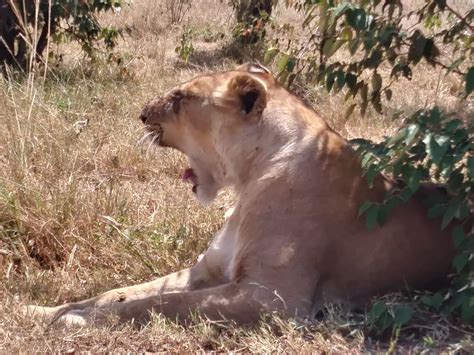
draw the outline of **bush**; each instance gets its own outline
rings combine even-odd
[[[194,47],[192,42],[193,38],[193,30],[189,28],[185,28],[182,32],[180,37],[179,38],[179,43],[177,47],[176,46],[175,51],[178,55],[183,61],[188,62],[189,58],[193,53],[194,51]]]
[[[278,2],[275,0],[230,0],[229,3],[233,8],[235,12],[237,23],[233,32],[235,38],[240,42],[244,44],[254,43],[264,38],[265,36],[265,26],[269,19],[272,12],[272,7]]]
[[[119,10],[126,0],[48,0],[28,1],[14,0],[5,2],[0,5],[0,18],[4,19],[0,26],[0,65],[12,65],[29,71],[35,63],[43,61],[43,54],[52,38],[55,42],[67,41],[75,41],[79,43],[86,54],[92,58],[100,41],[109,49],[114,47],[121,30],[113,27],[101,27],[96,16],[98,12],[113,10]]]

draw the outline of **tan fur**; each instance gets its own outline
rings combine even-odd
[[[291,316],[311,317],[326,303],[343,302],[360,305],[372,296],[409,287],[424,288],[444,279],[449,271],[453,248],[449,234],[440,232],[438,221],[429,220],[419,201],[413,200],[394,210],[383,227],[368,232],[364,219],[356,216],[363,201],[381,201],[393,184],[380,177],[370,189],[361,171],[358,159],[347,142],[329,128],[313,110],[276,83],[268,70],[256,64],[247,64],[235,70],[199,77],[178,87],[162,98],[156,98],[144,107],[141,117],[149,130],[160,135],[160,145],[176,148],[186,154],[198,178],[197,197],[204,203],[210,203],[222,187],[234,186],[238,197],[236,207],[204,255],[193,267],[145,284],[110,291],[89,300],[51,308],[30,306],[29,310],[50,319],[73,323],[101,322],[111,313],[123,321],[147,322],[151,311],[186,322],[195,311],[210,319],[230,318],[239,323],[254,323],[263,311],[279,311]]]

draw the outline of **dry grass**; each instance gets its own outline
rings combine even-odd
[[[280,320],[277,316],[254,329],[239,329],[227,324],[211,324],[204,322],[186,330],[159,317],[148,327],[140,330],[129,326],[111,328],[44,328],[21,316],[19,306],[23,303],[56,304],[85,298],[114,287],[142,282],[192,264],[221,224],[224,207],[230,204],[231,194],[225,193],[212,207],[204,208],[197,205],[188,186],[180,182],[179,176],[186,161],[179,153],[160,150],[138,143],[142,135],[141,123],[137,118],[143,103],[173,86],[202,72],[232,67],[235,61],[221,52],[228,35],[216,42],[208,41],[229,33],[230,9],[218,0],[195,1],[190,14],[181,25],[169,26],[158,2],[138,0],[118,15],[106,15],[103,22],[130,26],[134,32],[120,44],[118,51],[124,60],[121,65],[87,64],[72,45],[62,46],[65,62],[52,66],[47,81],[16,78],[0,78],[0,301],[0,350],[62,352],[87,351],[177,351],[214,350],[223,351],[356,353],[369,349],[376,351],[390,348],[390,336],[373,339],[360,326],[360,315],[351,315],[340,309],[331,309],[321,323],[309,325]],[[442,74],[427,67],[417,74],[412,83],[398,83],[393,96],[397,97],[383,118],[353,116],[348,122],[341,119],[344,104],[341,96],[327,96],[319,89],[305,90],[308,97],[335,128],[350,138],[360,136],[378,138],[392,131],[400,122],[389,119],[394,112],[410,112],[422,102],[437,103],[465,112],[454,93],[458,82],[445,80]],[[437,319],[425,333],[433,338],[435,348],[472,350],[472,338],[463,333],[450,337],[452,329]],[[176,38],[184,26],[194,28],[196,51],[189,66],[177,60],[174,53]],[[403,333],[407,338],[399,342],[403,349],[422,350],[433,344],[412,339],[421,339],[418,330]]]

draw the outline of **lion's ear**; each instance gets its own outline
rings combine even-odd
[[[244,74],[233,77],[228,84],[227,94],[235,100],[231,100],[236,103],[241,114],[247,117],[259,117],[265,108],[267,103],[267,90],[263,82],[250,75]]]
[[[259,63],[248,62],[243,64],[239,66],[234,70],[239,71],[247,72],[253,74],[262,74],[271,75],[271,71],[267,68]]]

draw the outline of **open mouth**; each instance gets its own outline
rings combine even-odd
[[[163,134],[163,130],[161,126],[162,125],[156,124],[158,125],[146,125],[145,127],[145,131],[146,133],[142,139],[143,141],[147,139],[151,138],[151,144],[155,144],[159,146],[163,146],[161,141]]]
[[[182,181],[192,184],[192,189],[193,193],[197,194],[197,189],[199,185],[197,176],[193,168],[189,167],[184,170],[182,174]],[[158,124],[153,126],[149,125],[146,127],[148,132],[152,135],[152,144],[156,144],[160,146],[167,146],[162,142],[163,130],[162,126]]]
[[[193,169],[191,168],[186,168],[183,173],[182,176],[182,180],[185,182],[190,183],[193,185],[192,188],[193,193],[195,193],[197,192],[198,182],[198,178]]]

